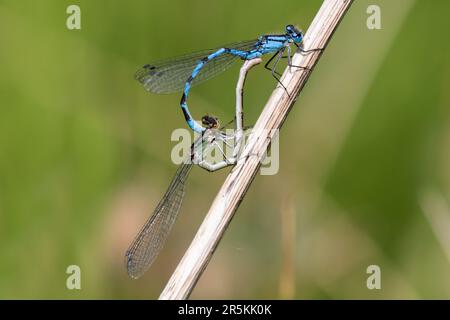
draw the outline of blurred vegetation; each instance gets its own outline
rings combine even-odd
[[[322,1],[269,1],[120,1],[0,0],[0,104],[0,298],[156,298],[190,242],[228,170],[211,174],[196,168],[191,175],[181,215],[161,256],[144,277],[136,281],[128,278],[122,261],[126,248],[163,193],[177,167],[170,160],[172,129],[186,126],[178,106],[180,95],[150,95],[132,77],[138,67],[153,60],[280,31],[290,22],[306,30]],[[280,172],[273,176],[257,176],[216,253],[194,291],[192,298],[429,298],[450,298],[450,245],[445,227],[450,219],[450,45],[448,41],[450,2],[442,0],[358,0],[347,14],[283,128],[280,137]],[[229,71],[191,91],[190,106],[196,118],[208,112],[228,121],[233,116],[234,90],[239,64]],[[276,83],[260,66],[250,73],[246,88],[246,120],[254,122]],[[295,292],[284,292],[279,280],[283,267],[282,232],[282,210],[291,210],[295,215],[295,271],[286,282],[295,283]],[[382,291],[366,289],[366,267],[374,263],[382,267]],[[78,3],[82,12],[82,29],[71,31],[66,28],[66,7]],[[73,263],[82,269],[82,290],[66,290],[66,268]],[[382,30],[367,30],[367,5],[378,4],[382,11]]]

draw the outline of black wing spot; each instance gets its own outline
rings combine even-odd
[[[154,70],[155,68],[156,67],[148,64],[144,65],[143,68],[150,70]]]

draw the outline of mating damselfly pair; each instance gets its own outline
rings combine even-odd
[[[277,65],[285,52],[289,67],[303,68],[292,64],[292,59],[291,45],[295,46],[297,51],[304,52],[316,51],[321,49],[303,50],[303,33],[293,25],[287,25],[284,34],[267,34],[253,40],[239,42],[223,46],[219,48],[201,51],[151,64],[146,64],[136,73],[135,78],[150,92],[162,94],[183,91],[180,105],[186,121],[190,128],[201,135],[192,146],[190,158],[179,167],[166,193],[129,248],[126,253],[126,266],[129,275],[134,278],[141,276],[151,265],[162,248],[178,214],[184,194],[185,182],[193,164],[192,160],[198,156],[197,146],[215,143],[233,138],[236,142],[235,151],[240,146],[243,133],[242,125],[236,128],[235,135],[227,135],[220,130],[218,121],[215,117],[207,116],[202,117],[202,126],[197,123],[190,114],[187,104],[187,100],[191,87],[217,75],[231,66],[237,59],[248,60],[256,59],[268,54],[273,54],[265,66],[279,82],[279,74],[276,70]],[[203,162],[197,162],[201,167],[214,171],[229,165],[235,164],[237,157],[237,150],[231,159],[225,158],[218,166]],[[275,59],[273,65],[269,68],[269,64]]]

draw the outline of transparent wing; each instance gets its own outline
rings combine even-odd
[[[190,171],[193,165],[190,163],[185,163],[180,165],[168,189],[151,216],[140,231],[130,246],[125,255],[125,262],[129,276],[133,278],[138,278],[149,268],[163,247],[166,239],[178,215],[185,191],[185,182]]]
[[[182,91],[187,80],[198,63],[203,58],[218,50],[219,48],[197,52],[162,61],[157,62],[153,64],[148,64],[144,66],[136,72],[135,77],[145,88],[149,92],[162,94]],[[227,69],[239,58],[229,54],[223,54],[207,63],[201,70],[195,79],[193,80],[192,85],[198,84],[219,74]],[[224,47],[248,51],[253,49],[258,40],[249,40],[226,45]]]

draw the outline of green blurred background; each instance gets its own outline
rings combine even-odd
[[[306,30],[322,1],[281,0],[277,1],[122,1],[0,0],[0,298],[157,298],[193,237],[229,169],[212,174],[195,167],[189,179],[183,210],[161,255],[145,276],[136,281],[127,277],[123,263],[123,253],[164,192],[177,167],[170,162],[171,134],[174,128],[186,127],[178,106],[180,95],[149,95],[132,77],[137,68],[151,61],[281,30],[290,22]],[[280,133],[280,173],[256,178],[212,260],[192,294],[191,298],[322,298],[388,298],[450,298],[450,73],[450,46],[448,42],[450,2],[442,0],[357,0],[342,22]],[[190,108],[196,118],[208,112],[228,121],[233,114],[235,80],[239,69],[239,63],[223,75],[192,90]],[[246,88],[246,117],[254,123],[276,83],[261,65],[250,72]],[[66,29],[66,7],[72,3],[81,6],[82,30]],[[382,290],[366,289],[366,267],[379,264],[382,274]],[[73,264],[81,266],[81,290],[66,290],[66,267]],[[382,11],[382,30],[367,30],[367,5],[378,4]]]

